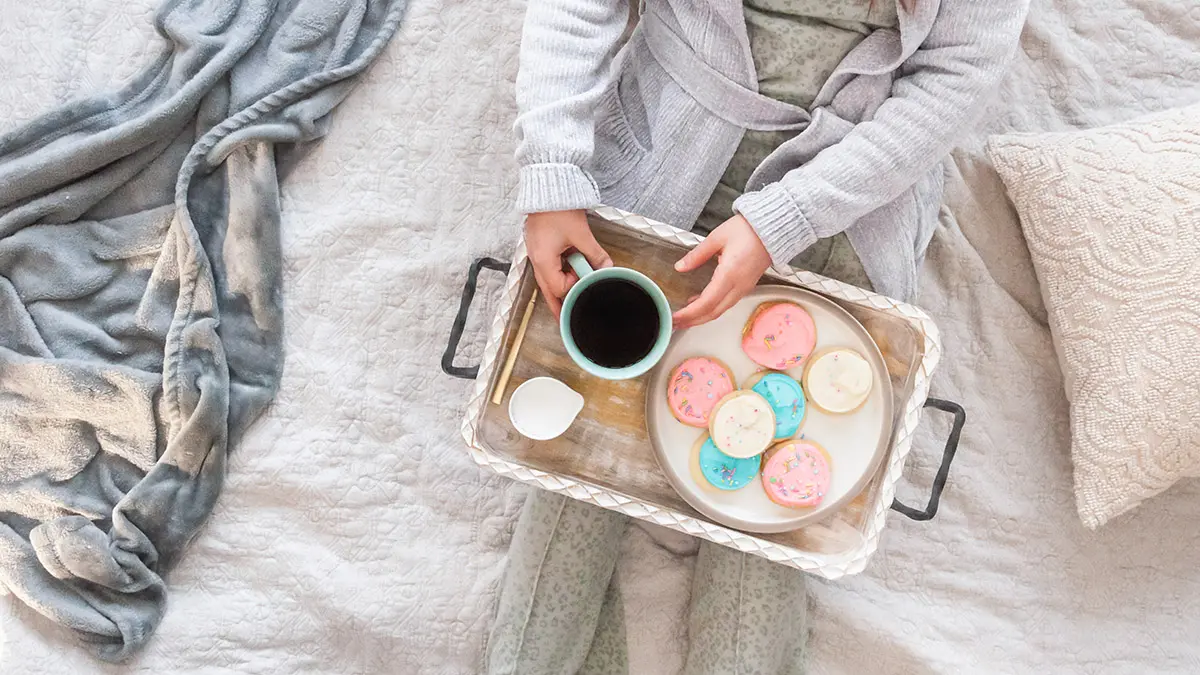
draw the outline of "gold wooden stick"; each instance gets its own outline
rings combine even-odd
[[[512,347],[509,353],[493,394],[492,403],[497,405],[501,403],[517,357],[523,341],[534,307],[537,296],[536,288],[532,294],[520,324]]]

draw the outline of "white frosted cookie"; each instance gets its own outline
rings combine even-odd
[[[710,415],[709,426],[710,435],[716,448],[733,458],[748,458],[762,453],[774,439],[776,423],[771,405],[760,395],[752,391],[734,391],[719,401]]]
[[[804,371],[802,382],[809,403],[828,413],[835,414],[845,414],[853,412],[865,403],[873,387],[874,374],[869,362],[857,352],[846,348],[836,348],[820,352],[810,360]]]

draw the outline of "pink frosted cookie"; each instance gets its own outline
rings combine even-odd
[[[791,508],[806,508],[818,506],[823,500],[831,484],[831,461],[826,451],[818,445],[810,441],[789,440],[775,445],[764,454],[765,460],[762,469],[762,483],[768,497],[777,504]]]
[[[682,362],[672,371],[667,384],[667,399],[668,407],[675,418],[684,424],[700,428],[707,427],[711,411],[721,399],[736,389],[731,372],[724,364],[715,359],[707,357],[693,357]]]
[[[815,323],[811,315],[798,305],[787,302],[773,302],[760,305],[751,315],[743,331],[742,349],[751,360],[764,367],[777,370],[785,370],[801,364],[815,349],[817,333]]]

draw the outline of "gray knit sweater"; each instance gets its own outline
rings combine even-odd
[[[900,11],[899,29],[879,29],[851,52],[822,88],[810,111],[760,96],[740,1],[643,0],[636,28],[622,45],[630,13],[625,0],[530,0],[521,48],[517,86],[520,181],[518,207],[523,213],[592,207],[603,202],[690,229],[726,167],[746,129],[795,131],[795,135],[762,163],[733,207],[753,225],[776,264],[783,265],[818,239],[846,231],[877,291],[906,300],[915,290],[916,270],[935,225],[942,191],[942,160],[982,107],[984,97],[996,88],[1016,47],[1029,0],[916,0],[914,12]]]

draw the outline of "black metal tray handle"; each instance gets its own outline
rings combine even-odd
[[[498,271],[506,276],[510,268],[510,264],[488,257],[476,260],[470,267],[467,280],[462,292],[459,309],[452,325],[447,347],[442,356],[441,367],[446,374],[463,379],[476,379],[479,369],[478,365],[462,367],[456,366],[453,363],[465,329],[468,313],[478,287],[478,278],[482,268]]]
[[[957,403],[942,399],[930,398],[924,404],[924,408],[934,408],[954,415],[954,420],[943,451],[941,463],[933,482],[929,501],[923,510],[918,510],[894,499],[891,508],[915,521],[929,521],[936,515],[949,474],[950,468],[957,451],[962,431],[966,421],[966,413],[963,407]],[[480,366],[455,366],[453,362],[463,335],[469,310],[477,290],[479,274],[484,267],[507,275],[511,265],[492,258],[477,259],[471,266],[461,297],[459,309],[452,325],[447,347],[442,357],[441,366],[445,374],[464,379],[476,379]]]

